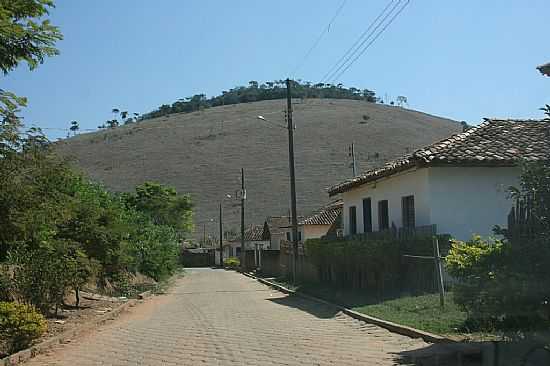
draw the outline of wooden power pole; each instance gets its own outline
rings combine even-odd
[[[357,176],[357,168],[355,154],[354,143],[352,143],[349,149],[349,155],[352,159],[352,167],[353,177]]]
[[[246,264],[245,237],[244,238],[245,231],[245,207],[246,193],[245,186],[244,167],[241,170],[241,269],[243,273],[246,268]]]
[[[293,281],[296,282],[296,270],[298,255],[298,228],[297,217],[296,198],[295,175],[294,148],[293,135],[294,127],[292,117],[291,83],[290,79],[286,79],[287,99],[287,112],[289,153],[290,188],[291,190],[291,205],[292,227],[293,258],[292,275]]]
[[[220,202],[219,207],[219,240],[220,258],[220,267],[223,267],[223,224],[222,217],[223,219],[222,208],[222,202]]]

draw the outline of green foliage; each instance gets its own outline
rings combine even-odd
[[[421,237],[402,240],[381,237],[376,239],[335,240],[313,239],[307,240],[305,244],[307,254],[319,270],[320,279],[325,282],[345,287],[366,288],[385,290],[403,288],[422,290],[433,287],[433,265],[424,263],[413,263],[404,261],[402,254],[433,255],[432,239],[428,237]]]
[[[228,257],[230,258],[226,258],[223,260],[224,266],[225,267],[231,268],[235,269],[240,267],[240,262],[239,258],[235,257]]]
[[[12,301],[11,294],[12,282],[7,269],[7,266],[0,265],[0,302],[7,301]]]
[[[172,274],[177,267],[179,251],[179,244],[175,230],[168,226],[156,225],[146,222],[135,233],[133,249],[136,260],[136,267],[137,271],[157,280],[161,280]]]
[[[28,64],[30,69],[34,69],[39,64],[43,62],[45,57],[56,55],[60,52],[54,46],[56,41],[61,40],[62,36],[57,27],[53,26],[47,19],[41,19],[43,16],[48,15],[48,7],[54,7],[52,0],[0,0],[0,68],[5,74],[9,71],[14,69],[22,60]]]
[[[191,97],[180,99],[171,105],[162,105],[156,110],[143,115],[141,119],[147,119],[154,118],[175,113],[188,113],[198,111],[212,107],[267,100],[282,99],[286,98],[286,91],[285,80],[277,80],[260,85],[257,81],[250,81],[248,86],[239,86],[227,91],[223,91],[221,95],[210,98],[203,94],[198,94]],[[315,84],[308,82],[292,81],[292,98],[327,98],[361,100],[369,102],[377,102],[374,92],[367,89],[362,90],[352,87],[346,88],[341,85],[325,84],[321,83]]]
[[[14,69],[22,62],[26,62],[31,70],[43,62],[45,57],[56,55],[58,51],[54,46],[56,41],[61,40],[62,36],[57,27],[53,26],[48,19],[41,19],[48,14],[48,8],[53,6],[53,1],[49,0],[0,0],[0,70],[5,74]],[[0,120],[14,117],[18,107],[26,105],[26,99],[4,90],[0,89]]]
[[[503,244],[497,240],[493,242],[485,241],[479,236],[474,236],[472,240],[466,243],[461,241],[452,240],[451,244],[451,248],[446,258],[446,267],[450,274],[458,278],[464,278],[470,276],[475,278],[484,277],[490,277],[493,271],[487,271],[500,256],[503,250]]]
[[[19,301],[30,304],[47,314],[53,306],[57,308],[62,305],[69,290],[73,289],[78,290],[86,283],[93,272],[94,268],[93,262],[88,259],[76,243],[52,238],[45,238],[39,247],[35,248],[18,247],[10,251],[9,261],[14,268],[12,282],[12,287]]]
[[[8,353],[16,352],[29,346],[31,342],[42,335],[47,329],[47,324],[43,316],[39,313],[31,306],[9,302],[0,302],[0,339],[6,343]]]
[[[463,242],[454,240],[445,263],[448,273],[459,281],[454,287],[454,301],[460,305],[479,326],[487,326],[498,316],[502,316],[496,296],[503,290],[503,279],[497,271],[502,266],[503,254],[505,247],[500,241],[491,242],[483,240],[478,236],[474,236],[471,241]]]
[[[158,183],[152,182],[147,182],[138,186],[137,185],[135,194],[126,194],[125,198],[129,206],[132,207],[148,216],[155,224],[169,226],[178,231],[184,233],[188,233],[192,231],[192,204],[190,195],[179,195],[174,188],[164,186]]]
[[[454,302],[453,295],[448,293],[445,298],[445,308],[443,312],[440,307],[439,298],[439,294],[431,294],[418,296],[402,297],[395,299],[384,301],[380,303],[355,307],[353,310],[382,319],[434,333],[439,334],[452,334],[460,331],[464,331],[463,327],[466,320],[467,316],[463,309]]]
[[[126,197],[108,192],[100,185],[93,183],[71,170],[69,165],[51,152],[47,141],[39,130],[21,135],[19,120],[4,121],[0,128],[0,231],[0,263],[8,259],[12,269],[11,288],[19,301],[34,305],[43,312],[47,313],[62,304],[67,292],[74,289],[78,295],[79,289],[92,277],[99,278],[101,286],[103,279],[112,278],[126,272],[140,272],[158,280],[170,275],[176,268],[179,238],[191,224],[191,204],[188,196],[179,196],[173,191],[158,185],[160,193],[169,192],[164,196],[151,195],[148,199],[136,200],[143,212],[128,203]]]

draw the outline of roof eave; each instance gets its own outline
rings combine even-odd
[[[424,166],[420,161],[416,162],[412,162],[409,164],[405,164],[388,171],[387,173],[374,176],[366,177],[362,180],[352,181],[348,183],[341,183],[332,187],[328,189],[329,197],[332,197],[338,194],[347,192],[355,188],[365,185],[365,184],[376,183],[383,179],[391,177],[397,174],[408,170],[420,168]]]

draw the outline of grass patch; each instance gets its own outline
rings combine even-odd
[[[354,307],[353,310],[382,319],[430,332],[440,334],[458,334],[467,318],[467,314],[454,303],[451,293],[447,293],[445,299],[445,308],[442,310],[439,305],[439,294],[432,294],[417,296],[412,296],[389,300],[376,304]]]
[[[439,306],[439,294],[427,294],[415,296],[405,296],[395,293],[377,294],[367,290],[356,290],[346,289],[315,283],[307,283],[295,285],[284,279],[278,278],[274,282],[293,290],[299,291],[317,297],[371,316],[430,332],[443,335],[454,335],[463,337],[465,332],[464,325],[468,315],[453,301],[452,293],[447,293],[445,299],[445,309],[441,310]]]

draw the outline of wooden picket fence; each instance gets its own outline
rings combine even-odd
[[[532,238],[543,230],[542,223],[535,215],[533,197],[530,197],[522,199],[517,199],[508,216],[508,226],[506,230],[506,236],[513,241]]]

